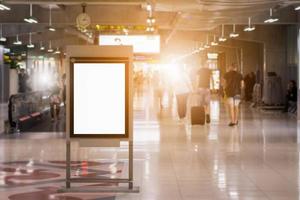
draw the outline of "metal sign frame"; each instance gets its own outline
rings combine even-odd
[[[72,72],[73,64],[77,62],[91,62],[95,63],[95,61],[103,62],[108,63],[114,63],[119,62],[126,63],[126,71],[125,69],[126,79],[125,77],[126,85],[125,105],[126,115],[126,129],[125,127],[126,134],[118,135],[109,135],[102,137],[95,136],[93,137],[84,135],[79,137],[75,137],[71,135],[72,132],[70,128],[66,130],[70,131],[66,138],[66,184],[64,188],[58,190],[59,193],[66,192],[80,192],[78,193],[86,192],[90,193],[91,192],[99,193],[103,192],[126,193],[139,193],[139,186],[133,186],[133,151],[132,128],[130,125],[130,118],[133,115],[129,113],[131,109],[129,108],[132,98],[130,95],[130,88],[131,83],[130,78],[130,62],[128,58],[116,57],[110,57],[106,58],[102,57],[70,57],[69,72]],[[75,178],[71,177],[71,139],[80,140],[85,138],[88,139],[96,138],[101,139],[123,140],[128,141],[128,178]],[[81,187],[71,187],[71,183],[124,183],[128,184],[128,187],[117,186],[113,187],[108,186],[102,187],[93,186]],[[73,99],[73,92],[72,94],[73,86],[73,82],[69,86],[70,91],[69,100]],[[71,117],[73,114],[73,105],[69,105]],[[69,73],[69,80],[69,81],[73,81]],[[69,125],[71,125],[69,128],[73,127],[70,119]]]

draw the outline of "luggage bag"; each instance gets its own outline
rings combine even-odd
[[[191,124],[194,125],[198,124],[200,125],[204,125],[205,123],[205,110],[204,106],[195,106],[191,107]]]

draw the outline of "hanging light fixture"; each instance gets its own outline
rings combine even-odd
[[[152,12],[152,8],[151,4],[148,3],[146,6],[146,10],[150,12],[151,10]]]
[[[150,24],[151,25],[155,23],[156,22],[155,18],[151,17],[148,17],[147,20],[147,24]]]
[[[209,40],[209,35],[207,35],[206,41],[206,45],[205,43],[204,48],[208,49],[209,47],[210,49]]]
[[[30,16],[28,18],[24,18],[24,21],[30,23],[38,23],[38,20],[32,16],[32,4],[30,4]]]
[[[52,26],[52,8],[50,4],[49,9],[49,25],[47,27],[48,30],[53,32],[57,30]]]
[[[244,29],[245,32],[250,32],[255,30],[255,26],[252,26],[251,23],[251,17],[249,17],[248,20],[248,27],[247,25]]]
[[[297,6],[293,9],[297,11],[300,10],[300,5],[298,6]]]
[[[11,8],[3,4],[3,1],[0,1],[0,10],[11,10]]]
[[[205,49],[202,42],[200,44],[199,51],[203,51]]]
[[[44,48],[42,41],[40,41],[40,50],[43,51],[45,50],[45,46]]]
[[[47,51],[50,53],[51,53],[55,50],[52,49],[52,44],[50,40],[49,43],[49,47]]]
[[[0,42],[6,42],[7,38],[6,39],[3,35],[3,26],[1,23],[0,30]]]
[[[28,43],[27,48],[34,48],[34,44],[32,44],[32,35],[33,34],[29,33],[29,45]]]
[[[53,53],[56,54],[60,54],[61,52],[59,49],[59,47],[57,47],[55,52]]]
[[[20,36],[16,35],[16,41],[13,42],[14,45],[22,45],[22,43],[19,39],[19,37]]]
[[[148,27],[146,29],[147,32],[154,32],[155,30],[156,29],[152,26]]]
[[[214,39],[211,43],[211,46],[217,46],[218,44],[216,40],[216,35],[214,35]]]
[[[238,32],[237,34],[236,31],[236,27],[235,26],[237,25],[233,24],[233,30],[230,34],[230,38],[235,38],[239,36]]]
[[[221,27],[222,29],[222,33],[220,38],[219,39],[220,42],[225,42],[227,40],[225,36],[224,35],[224,25],[223,23]]]
[[[274,18],[273,15],[273,11],[271,7],[270,10],[270,17],[263,22],[266,23],[273,23],[277,21],[279,21],[279,19],[278,18]]]

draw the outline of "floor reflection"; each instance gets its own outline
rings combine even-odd
[[[213,200],[240,199],[273,199],[284,200],[299,199],[300,173],[300,156],[298,147],[297,124],[295,117],[277,112],[265,112],[244,103],[241,108],[241,119],[239,125],[235,127],[228,127],[228,116],[223,101],[215,96],[211,102],[211,125],[191,125],[189,111],[185,120],[179,120],[176,111],[176,104],[173,97],[170,93],[164,98],[164,106],[161,110],[157,97],[150,87],[139,88],[139,93],[134,95],[134,184],[141,187],[141,192],[137,194],[107,194],[107,196],[96,196],[88,198],[84,195],[71,197],[85,199],[160,199],[186,199],[190,200],[197,199]],[[65,157],[65,142],[63,133],[55,133],[51,135],[47,133],[28,133],[17,136],[4,137],[0,141],[0,157],[2,162],[26,161],[26,163],[13,165],[21,169],[13,171],[19,176],[25,166],[27,173],[34,172],[36,164],[52,161],[63,161]],[[127,177],[127,157],[126,142],[122,142],[120,148],[81,148],[75,143],[72,148],[72,160],[77,161],[101,162],[106,159],[114,162],[105,166],[104,171],[108,171],[112,177],[116,175],[123,177]],[[41,193],[53,194],[52,189],[41,189],[41,187],[60,187],[58,183],[26,187],[27,192],[45,191]],[[3,190],[0,195],[18,195],[26,193],[24,190]],[[0,175],[0,184],[5,184],[5,178],[8,172],[2,171]],[[64,173],[60,169],[50,168],[55,173]],[[75,173],[93,173],[84,169]],[[59,165],[57,162],[50,165]],[[50,199],[46,196],[42,198]]]

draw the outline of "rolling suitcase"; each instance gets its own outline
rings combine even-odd
[[[205,110],[204,106],[195,106],[191,107],[191,124],[194,125],[198,124],[200,125],[204,125],[205,123]]]

